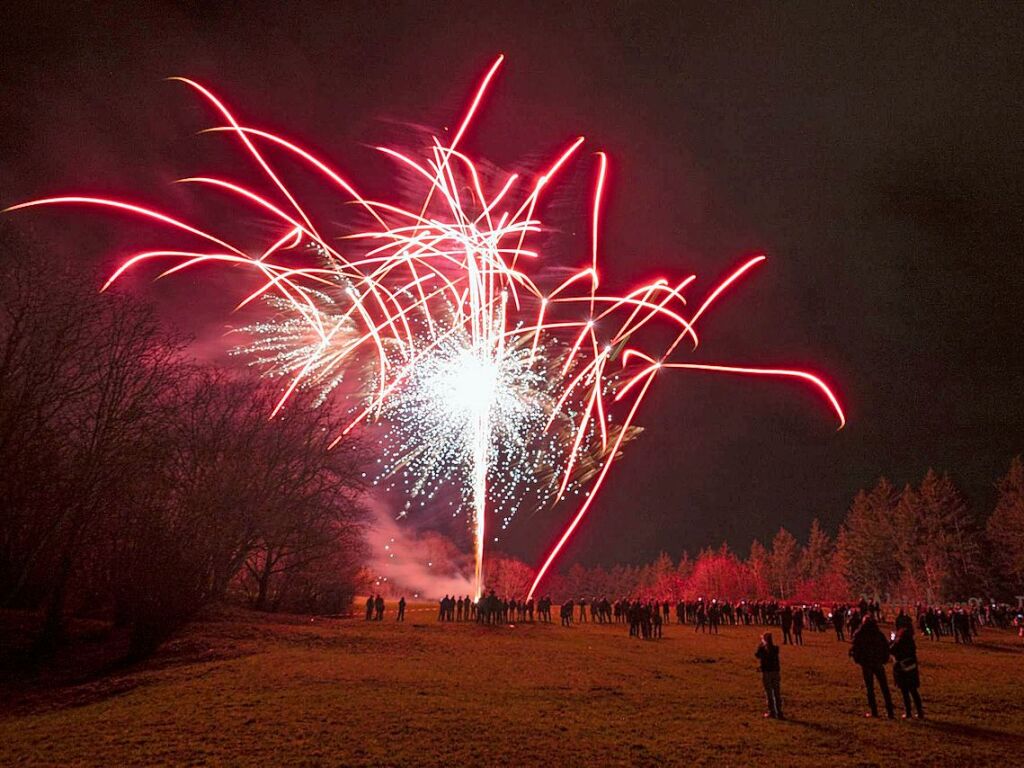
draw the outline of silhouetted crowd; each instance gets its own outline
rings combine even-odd
[[[590,599],[567,600],[559,606],[560,623],[564,626],[586,623],[628,625],[630,636],[646,639],[660,637],[662,625],[672,623],[693,626],[695,632],[716,634],[722,626],[772,626],[781,628],[782,645],[803,645],[803,631],[826,632],[831,627],[838,641],[846,641],[856,633],[865,620],[886,621],[881,604],[864,599],[853,604],[835,603],[828,607],[817,604],[788,603],[775,600],[735,601],[702,598],[675,602],[624,598],[614,601],[597,597]],[[894,621],[909,621],[917,632],[933,641],[948,637],[959,643],[970,643],[983,626],[1019,630],[1024,636],[1024,615],[1008,604],[960,604],[937,606],[917,603],[911,616],[902,607]],[[492,589],[477,602],[467,596],[447,595],[439,601],[437,619],[441,622],[476,622],[489,625],[531,622],[551,623],[553,602],[550,596],[529,599],[501,598]],[[381,595],[369,596],[365,604],[365,620],[383,621],[386,605]],[[406,602],[403,596],[398,604],[397,621],[404,620]]]
[[[924,718],[915,635],[919,634],[936,643],[947,636],[959,644],[971,644],[983,626],[1015,630],[1024,641],[1024,612],[1007,604],[976,602],[939,606],[917,603],[910,612],[901,607],[893,618],[894,630],[887,638],[878,625],[886,620],[880,602],[863,599],[852,604],[836,603],[831,605],[788,603],[774,600],[736,601],[700,598],[675,602],[624,598],[614,601],[598,598],[565,601],[558,606],[561,626],[587,623],[628,626],[629,637],[652,641],[662,637],[664,624],[693,625],[694,631],[717,635],[721,626],[751,626],[778,627],[784,645],[802,646],[804,630],[822,633],[832,629],[838,642],[850,642],[849,655],[861,670],[868,707],[867,717],[879,717],[877,689],[888,717],[895,718],[895,706],[888,680],[890,659],[892,681],[902,698],[905,718]],[[467,596],[447,595],[438,602],[438,622],[474,622],[485,625],[521,623],[552,623],[553,599],[549,596],[519,600],[499,597],[493,589],[476,601]],[[765,631],[754,654],[759,664],[767,706],[764,717],[783,719],[780,646],[776,644],[773,631]],[[384,621],[385,603],[381,595],[373,595],[365,601],[365,620]],[[396,621],[404,621],[406,604],[404,596],[399,600]]]
[[[774,626],[780,629],[782,645],[802,645],[804,632],[826,632],[831,627],[838,642],[852,638],[868,618],[878,623],[885,620],[881,603],[864,599],[854,604],[835,603],[828,607],[817,604],[788,603],[775,600],[735,601],[712,599],[681,600],[677,602],[623,598],[615,601],[597,597],[590,599],[567,600],[558,607],[561,626],[587,623],[628,625],[630,638],[655,639],[662,636],[662,627],[667,624],[692,625],[695,632],[717,634],[722,626]],[[1024,615],[1007,604],[960,604],[937,606],[917,603],[912,616],[901,608],[895,620],[909,622],[919,634],[935,642],[947,637],[958,643],[971,643],[983,625],[1006,629],[1015,628],[1024,638]],[[529,599],[501,598],[492,590],[475,602],[470,596],[447,595],[439,601],[437,619],[441,622],[474,622],[490,625],[531,622],[551,623],[553,602],[550,596]],[[380,594],[367,598],[365,620],[383,621],[386,605]],[[405,597],[399,601],[396,621],[405,620]]]

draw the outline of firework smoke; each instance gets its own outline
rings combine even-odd
[[[837,398],[818,376],[791,369],[678,362],[682,343],[696,349],[698,321],[723,293],[765,257],[752,257],[712,289],[694,311],[684,295],[697,279],[657,280],[618,296],[601,292],[599,232],[609,162],[603,152],[595,153],[588,260],[556,285],[534,276],[556,273],[535,268],[545,257],[538,249],[544,196],[569,162],[579,162],[583,137],[571,141],[540,174],[497,174],[458,150],[503,59],[499,56],[485,75],[450,143],[436,139],[418,155],[377,147],[421,184],[419,198],[398,204],[365,198],[346,178],[297,144],[258,128],[242,125],[213,93],[194,81],[181,79],[204,98],[225,123],[212,129],[237,140],[266,177],[267,190],[258,191],[221,178],[202,176],[182,180],[227,195],[279,223],[280,231],[258,252],[250,253],[199,227],[141,205],[104,198],[70,195],[27,202],[13,208],[66,203],[94,205],[135,214],[177,231],[192,244],[136,254],[117,268],[108,285],[128,270],[158,259],[172,263],[165,276],[201,264],[238,265],[261,277],[261,284],[240,299],[239,308],[259,299],[268,308],[268,318],[245,329],[251,340],[241,353],[284,383],[275,414],[298,387],[316,389],[322,402],[335,396],[353,409],[349,430],[368,422],[380,425],[381,451],[376,479],[391,488],[399,484],[422,506],[439,500],[442,487],[456,488],[459,501],[452,514],[466,513],[474,538],[474,592],[479,596],[490,515],[508,525],[524,503],[546,507],[581,493],[585,499],[538,570],[533,591],[593,503],[624,443],[636,435],[635,416],[656,376],[668,369],[786,378],[812,385],[828,400],[842,425],[846,419]],[[370,228],[344,236],[324,235],[261,152],[269,146],[287,154],[360,209]],[[647,339],[646,329],[655,324],[673,329],[669,345]],[[285,252],[310,253],[309,265],[297,267]]]

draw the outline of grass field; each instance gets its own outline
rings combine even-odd
[[[472,625],[437,625],[432,607],[411,611],[405,625],[395,625],[391,606],[388,621],[378,624],[355,619],[317,620],[232,613],[198,624],[143,666],[63,685],[15,678],[0,704],[0,765],[114,765],[167,764],[384,766],[388,765],[601,766],[742,765],[813,766],[926,765],[1015,765],[1024,749],[1024,653],[1016,636],[989,629],[974,647],[919,642],[927,721],[867,720],[859,672],[832,634],[805,634],[806,646],[782,649],[783,689],[789,721],[763,720],[760,681],[753,657],[758,628],[724,628],[720,636],[695,635],[692,627],[667,626],[663,641],[631,641],[623,627],[535,625],[489,628]]]

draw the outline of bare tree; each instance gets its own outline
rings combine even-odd
[[[186,359],[184,341],[163,329],[150,308],[127,295],[97,294],[95,276],[72,269],[39,269],[39,252],[0,229],[0,467],[0,599],[5,605],[44,610],[45,620],[39,647],[52,647],[59,639],[68,612],[88,611],[131,629],[133,653],[146,654],[204,605],[223,596],[246,564],[263,563],[257,581],[260,607],[285,599],[339,603],[353,588],[362,557],[359,467],[365,456],[352,438],[330,452],[326,445],[338,432],[327,409],[314,410],[301,394],[278,418],[269,418],[279,393],[275,384],[203,368]]]
[[[253,601],[260,609],[325,601],[328,590],[335,605],[341,592],[354,593],[355,573],[361,565],[363,512],[358,502],[362,488],[359,469],[364,459],[359,443],[353,438],[328,451],[328,445],[338,430],[327,410],[313,408],[301,394],[279,417],[269,418],[279,391],[271,382],[197,369],[186,384],[162,436],[163,455],[145,486],[155,491],[149,504],[135,506],[129,514],[129,550],[122,559],[130,563],[118,591],[119,617],[132,627],[133,647],[136,654],[148,653],[205,604],[222,598],[235,580],[253,589]],[[330,560],[333,577],[319,567]]]
[[[3,281],[5,315],[0,337],[3,359],[0,418],[0,458],[10,461],[4,480],[3,567],[5,603],[43,604],[46,618],[42,641],[51,646],[61,632],[69,585],[84,557],[94,555],[83,546],[105,513],[124,504],[125,480],[137,470],[160,414],[160,401],[173,385],[182,344],[162,331],[150,309],[127,296],[97,296],[84,274],[46,270],[45,280],[31,253],[7,251]]]
[[[363,488],[360,469],[366,463],[366,455],[360,443],[351,436],[330,448],[341,427],[326,409],[317,408],[306,398],[299,396],[284,414],[269,425],[270,433],[258,448],[256,457],[264,470],[260,499],[257,543],[245,562],[248,581],[256,586],[252,603],[258,610],[275,609],[289,596],[289,589],[308,577],[317,561],[330,557],[337,559],[339,551],[362,555],[361,541],[364,512],[358,500]]]

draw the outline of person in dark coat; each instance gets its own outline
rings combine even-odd
[[[654,602],[651,616],[652,622],[651,634],[652,638],[662,639],[663,633],[663,621],[662,616],[658,609],[658,604]]]
[[[574,602],[570,600],[561,605],[560,612],[560,617],[562,626],[570,627],[572,626],[574,611]]]
[[[779,647],[773,643],[771,632],[765,632],[754,654],[759,661],[763,685],[765,691],[768,707],[765,717],[783,719],[781,692],[781,678],[779,654]]]
[[[406,603],[404,596],[402,596],[398,602],[397,611],[397,615],[396,620],[399,622],[404,622]]]
[[[844,630],[845,626],[845,610],[838,605],[833,607],[833,611],[830,616],[836,635],[837,640],[840,641],[845,642],[845,634]]]
[[[860,627],[863,620],[863,614],[856,609],[851,609],[848,618],[848,629],[852,639],[852,637]]]
[[[908,719],[912,717],[911,704],[912,698],[919,719],[924,719],[924,715],[922,702],[919,692],[920,680],[913,626],[900,627],[890,646],[890,651],[895,661],[893,668],[893,678],[902,695],[905,710],[904,719]]]
[[[786,605],[780,613],[780,621],[784,645],[792,644],[792,640],[791,631],[793,623],[793,612],[790,606]]]
[[[861,666],[870,712],[865,716],[878,717],[878,711],[874,688],[874,683],[876,679],[883,696],[888,718],[894,718],[894,708],[886,676],[886,665],[890,656],[889,644],[874,618],[870,614],[865,617],[852,637],[852,645],[849,653],[855,663]]]
[[[368,597],[365,606],[365,620],[368,621],[372,620],[374,611],[375,603],[372,595]]]
[[[802,607],[798,607],[793,613],[793,617],[792,626],[794,643],[797,645],[803,645],[803,639],[802,635],[805,619],[805,615]]]

